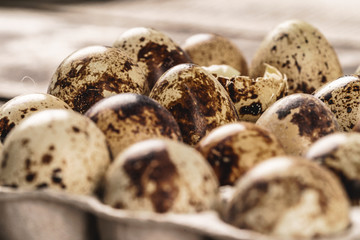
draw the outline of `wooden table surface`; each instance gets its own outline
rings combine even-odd
[[[350,0],[345,1],[335,0],[306,0],[296,1],[274,0],[270,1],[256,0],[145,0],[91,1],[80,1],[76,3],[67,0],[62,4],[56,4],[49,0],[36,1],[2,0],[0,4],[0,98],[6,99],[22,93],[33,92],[45,92],[51,77],[56,68],[64,58],[77,49],[92,45],[111,45],[122,32],[133,27],[143,26],[155,28],[167,34],[175,41],[182,44],[187,37],[200,32],[214,32],[227,37],[234,41],[243,52],[249,64],[253,55],[265,35],[278,24],[289,19],[303,19],[316,27],[326,36],[337,52],[345,74],[352,74],[360,63],[360,1]]]

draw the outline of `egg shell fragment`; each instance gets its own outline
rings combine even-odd
[[[181,133],[178,125],[171,113],[157,102],[147,96],[131,93],[123,93],[106,98],[100,101],[90,108],[85,114],[85,115],[95,122],[98,127],[103,131],[109,144],[113,157],[115,157],[122,151],[129,146],[139,141],[151,138],[155,138],[162,137],[182,141]]]
[[[80,114],[70,110],[44,110],[29,117],[23,121],[11,131],[5,141],[0,161],[0,185],[28,190],[43,189],[47,188],[64,191],[74,194],[93,194],[101,182],[106,169],[110,163],[110,156],[104,134],[97,127],[91,120]]]
[[[202,66],[204,69],[212,74],[216,77],[223,77],[230,78],[232,77],[241,75],[241,73],[237,70],[234,68],[230,66],[225,64],[220,64],[222,65],[211,65],[207,67],[206,66]]]
[[[219,76],[217,79],[224,87],[227,91],[235,106],[241,121],[246,121],[255,122],[261,115],[264,111],[276,101],[288,94],[288,89],[287,78],[276,69],[268,65],[263,77],[259,77],[254,80],[247,76],[236,76],[229,78]]]
[[[355,125],[360,118],[360,79],[359,75],[347,75],[349,76],[344,76],[326,84],[319,89],[313,95],[318,98],[326,104],[336,116],[337,120],[343,131],[350,131]]]
[[[224,87],[218,82],[214,76],[199,66],[194,64],[181,64],[172,68],[162,75],[151,91],[149,97],[157,101],[172,113],[179,125],[184,142],[190,145],[195,145],[204,136],[213,129],[223,124],[238,121],[238,116],[234,105]]]
[[[4,104],[0,108],[0,139],[2,143],[10,131],[16,126],[24,119],[30,116],[39,111],[47,109],[72,109],[65,102],[58,98],[49,94],[41,93],[31,93],[17,96],[11,99]]]
[[[305,156],[307,158],[312,160],[327,168],[339,177],[353,205],[360,205],[360,133],[356,132],[342,132],[340,133],[334,133],[319,139],[310,147]]]
[[[241,50],[237,46],[236,44],[226,37],[222,36],[218,34],[208,33],[200,33],[191,36],[185,40],[185,42],[182,46],[185,51],[190,57],[195,64],[202,66],[206,66],[226,64],[234,68],[239,71],[243,75],[248,75],[248,69],[247,62]]]
[[[139,142],[131,146],[119,155],[111,165],[106,173],[105,184],[104,202],[112,207],[138,211],[147,211],[161,213],[193,213],[212,209],[215,205],[217,199],[218,187],[217,179],[210,166],[198,151],[187,145],[178,141],[161,139],[152,139]]]
[[[224,125],[213,130],[207,135],[196,145],[196,149],[204,156],[213,168],[219,180],[221,186],[226,185],[234,185],[236,181],[240,178],[249,170],[257,164],[269,158],[282,155],[285,155],[285,152],[275,136],[265,129],[253,123],[245,122],[238,122]]]
[[[275,157],[261,163],[256,166],[245,175],[237,184],[233,196],[228,205],[225,215],[225,221],[239,228],[251,230],[283,239],[312,239],[316,237],[331,236],[346,230],[350,225],[349,213],[350,211],[349,203],[345,193],[338,179],[328,170],[306,159],[291,157]]]
[[[182,63],[191,63],[191,60],[178,44],[174,42],[171,38],[162,32],[153,28],[141,27],[135,27],[137,28],[132,28],[126,31],[119,36],[114,43],[113,46],[124,51],[142,68],[147,80],[150,91],[157,80],[164,72],[172,67]]]
[[[120,93],[130,92],[142,94],[147,94],[149,91],[145,76],[141,68],[124,52],[116,48],[104,46],[90,46],[78,50],[68,56],[58,67],[53,75],[50,83],[47,92],[63,100],[73,109],[78,112],[83,113],[87,111],[90,107],[98,101],[106,97]]]
[[[256,124],[265,128],[272,132],[279,141],[287,154],[298,156],[302,156],[311,144],[320,138],[327,135],[340,130],[339,124],[337,122],[336,118],[329,108],[320,100],[312,95],[303,93],[297,93],[284,97],[277,101],[264,112],[257,121]]]
[[[288,20],[275,27],[265,38],[257,50],[252,60],[250,70],[250,77],[255,78],[261,76],[264,72],[264,63],[270,64],[278,69],[282,73],[287,75],[289,84],[289,93],[312,93],[321,86],[326,83],[338,78],[343,75],[342,68],[336,53],[331,45],[319,30],[307,22],[300,20]]]
[[[354,74],[359,75],[360,75],[360,65],[356,70]]]

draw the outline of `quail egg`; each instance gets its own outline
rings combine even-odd
[[[132,28],[126,31],[119,36],[114,43],[113,46],[126,52],[143,70],[150,89],[152,88],[157,80],[164,72],[172,67],[182,63],[190,63],[191,61],[187,54],[182,50],[178,44],[165,34],[155,29],[144,27],[135,27],[137,28]]]
[[[213,130],[207,135],[196,145],[196,149],[204,156],[213,168],[218,178],[221,185],[232,185],[250,169],[260,162],[269,158],[285,154],[284,150],[274,135],[265,129],[253,123],[245,122],[238,122],[223,125]]]
[[[320,138],[329,134],[340,130],[339,124],[337,122],[336,118],[329,108],[320,100],[312,95],[303,93],[297,93],[282,98],[269,107],[260,117],[255,124],[266,128],[275,135],[280,142],[287,154],[298,156],[302,156],[311,144]]]
[[[202,66],[219,65],[224,64],[229,65],[234,68],[238,71],[243,75],[248,75],[248,68],[246,60],[242,52],[232,41],[225,37],[218,34],[206,33],[200,33],[189,37],[182,46],[185,51],[190,57],[195,64]]]
[[[350,225],[349,215],[350,211],[349,203],[345,193],[339,181],[331,172],[315,163],[303,158],[289,157],[285,157],[272,158],[260,163],[252,169],[236,184],[234,192],[225,212],[225,221],[239,228],[251,230],[283,239],[312,239],[316,237],[330,236],[341,232],[347,229]]]
[[[218,182],[216,177],[210,166],[198,151],[187,145],[178,141],[161,139],[151,139],[143,141],[134,144],[118,155],[114,161],[110,166],[105,176],[105,180],[104,203],[116,208],[140,211],[147,211],[161,213],[191,213],[214,209],[217,200],[218,188]]]
[[[213,75],[198,65],[192,64],[179,64],[165,72],[154,86],[149,96],[153,99],[157,101],[172,113],[179,125],[184,142],[193,146],[204,136],[213,129],[223,124],[238,121],[238,116],[235,107],[228,94],[224,88]]]
[[[335,115],[341,128],[345,131],[349,131],[353,128],[356,123],[360,118],[360,76],[356,75],[347,75],[349,76],[344,76],[326,84],[319,89],[313,95],[318,98],[324,102],[331,110]]]
[[[90,46],[78,50],[68,56],[58,67],[53,75],[47,92],[63,100],[73,109],[78,112],[83,113],[87,111],[93,104],[102,99],[119,93],[130,92],[142,94],[147,94],[149,90],[146,80],[145,75],[140,67],[122,51],[116,48],[103,46]]]
[[[342,132],[340,133],[335,133],[321,138],[313,144],[311,146],[307,152],[306,157],[318,163],[327,168],[337,175],[342,182],[353,205],[360,205],[360,133],[356,132]]]
[[[227,91],[234,104],[239,116],[239,120],[246,121],[255,122],[267,108],[273,104],[277,100],[287,95],[288,91],[287,77],[282,74],[275,68],[267,64],[266,70],[263,77],[259,77],[254,80],[247,76],[236,76],[229,78],[218,76],[217,78]]]
[[[352,130],[352,131],[356,132],[360,132],[360,118],[356,123]]]
[[[99,187],[106,169],[110,163],[110,156],[105,136],[90,119],[78,113],[71,110],[45,110],[34,114],[25,119],[11,131],[5,141],[2,153],[0,159],[0,185],[5,186],[30,190],[47,188],[64,191],[74,194],[92,194]]]
[[[58,98],[49,94],[39,93],[35,93],[31,94],[26,94],[17,96],[8,101],[0,107],[0,139],[3,143],[8,133],[25,118],[39,111],[47,109],[71,109],[65,102]]]
[[[164,137],[182,141],[181,133],[178,125],[171,113],[157,102],[147,96],[131,93],[123,93],[106,98],[100,101],[90,108],[85,114],[87,116],[95,122],[98,127],[102,130],[106,137],[112,153],[112,156],[115,157],[128,146],[138,141],[158,137]]]
[[[278,69],[282,73],[287,75],[289,84],[289,93],[312,93],[321,86],[326,83],[338,78],[343,75],[342,69],[336,53],[331,45],[319,30],[307,22],[300,20],[288,20],[278,25],[268,34],[259,47],[253,58],[250,69],[250,77],[254,78],[262,76],[265,67],[264,63],[270,64]]]

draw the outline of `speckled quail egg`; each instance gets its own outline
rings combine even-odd
[[[204,69],[212,74],[217,77],[225,77],[229,78],[240,75],[240,72],[234,68],[230,66],[225,64],[220,64],[222,65],[217,65],[203,66]]]
[[[350,225],[350,221],[349,217],[350,209],[348,200],[344,191],[339,181],[331,172],[315,163],[303,158],[287,157],[276,157],[267,160],[257,165],[242,178],[239,181],[235,187],[235,191],[225,213],[225,221],[238,227],[243,229],[247,229],[274,236],[284,239],[311,239],[315,237],[328,236],[345,231]]]
[[[123,93],[106,98],[100,101],[90,108],[85,114],[87,116],[95,122],[98,127],[102,130],[106,137],[112,153],[112,156],[115,157],[127,147],[136,142],[150,138],[161,137],[169,138],[182,141],[181,133],[178,125],[171,113],[157,102],[147,96],[131,93]]]
[[[106,169],[110,163],[110,156],[105,136],[90,119],[76,112],[69,110],[45,110],[34,114],[23,121],[11,131],[5,141],[4,146],[0,160],[0,185],[30,190],[47,188],[64,191],[74,194],[91,194],[97,189],[101,182]]]
[[[354,205],[360,205],[360,133],[356,132],[340,133],[331,134],[320,139],[311,145],[305,156],[310,159],[324,166],[336,174],[342,182],[345,189],[349,197]]]
[[[131,58],[127,56],[125,52],[113,47],[99,46],[90,46],[78,50],[68,56],[58,67],[53,75],[47,92],[63,100],[73,109],[78,112],[83,113],[98,101],[106,97],[120,93],[130,92],[142,94],[147,94],[149,90],[146,80],[145,75],[142,70]]]
[[[223,125],[213,130],[207,135],[196,145],[196,149],[204,156],[213,168],[218,178],[221,185],[232,185],[250,169],[260,162],[261,162],[269,158],[281,155],[285,155],[285,152],[280,144],[273,134],[261,127],[253,123],[245,122],[237,122]]]
[[[150,93],[149,97],[157,101],[172,113],[179,125],[184,142],[190,145],[194,145],[211,130],[223,124],[233,122],[238,120],[238,116],[234,105],[225,89],[216,79],[213,75],[198,65],[192,64],[180,64],[170,69],[165,73],[161,77],[155,85]]]
[[[151,89],[160,76],[167,70],[176,65],[183,63],[188,63],[192,62],[186,53],[182,50],[178,44],[174,42],[171,38],[162,32],[155,29],[144,27],[135,27],[137,28],[132,28],[126,31],[119,36],[114,43],[113,46],[125,51],[144,71],[150,89]]]
[[[360,119],[358,119],[358,120],[354,126],[352,130],[352,131],[356,132],[360,132]]]
[[[226,37],[222,36],[218,34],[206,33],[200,33],[194,35],[187,38],[182,46],[185,51],[190,57],[195,64],[203,66],[218,65],[224,64],[229,65],[236,69],[243,75],[248,75],[248,68],[246,60],[242,52],[231,40]]]
[[[65,102],[58,98],[49,94],[41,93],[34,93],[30,94],[26,94],[17,96],[8,101],[0,107],[0,139],[3,143],[8,133],[25,118],[39,111],[46,109],[71,109]]]
[[[356,75],[351,75],[347,76],[344,76],[326,84],[319,89],[313,95],[318,98],[324,102],[331,110],[335,115],[341,128],[345,131],[349,131],[353,128],[356,123],[360,118],[360,76]]]
[[[280,142],[287,154],[298,156],[303,155],[311,144],[320,138],[329,134],[340,130],[339,124],[337,122],[336,118],[329,108],[320,100],[312,95],[303,93],[297,93],[282,98],[269,107],[259,118],[256,123],[258,125],[266,128],[275,135]]]
[[[174,140],[156,139],[151,139],[136,143],[120,153],[110,166],[105,176],[105,180],[104,203],[116,208],[140,211],[147,211],[161,213],[173,212],[174,213],[190,213],[203,211],[212,209],[216,204],[218,189],[218,184],[217,179],[212,169],[200,153],[193,148],[183,143]]]
[[[287,95],[288,89],[287,78],[275,68],[267,64],[266,70],[263,77],[259,77],[254,80],[247,76],[236,76],[229,78],[218,76],[217,78],[227,91],[234,104],[239,116],[239,120],[246,121],[255,122],[267,108],[273,104],[277,100]]]
[[[331,45],[319,30],[307,22],[299,20],[288,20],[275,27],[265,38],[254,55],[250,69],[250,75],[252,78],[262,76],[264,69],[264,62],[277,68],[281,72],[287,75],[289,84],[289,93],[296,93],[300,92],[307,93],[312,93],[321,86],[326,83],[338,78],[343,75],[342,69],[336,53]]]

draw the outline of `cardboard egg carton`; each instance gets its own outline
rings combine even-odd
[[[52,191],[23,191],[0,187],[0,240],[7,240],[82,240],[181,240],[185,239],[190,240],[276,240],[273,238],[250,231],[236,228],[222,221],[216,212],[205,212],[197,214],[160,214],[113,209],[105,205],[96,198],[91,196],[81,196]],[[353,208],[351,212],[352,225],[348,230],[336,236],[324,238],[318,240],[351,240],[360,239],[360,208]]]

